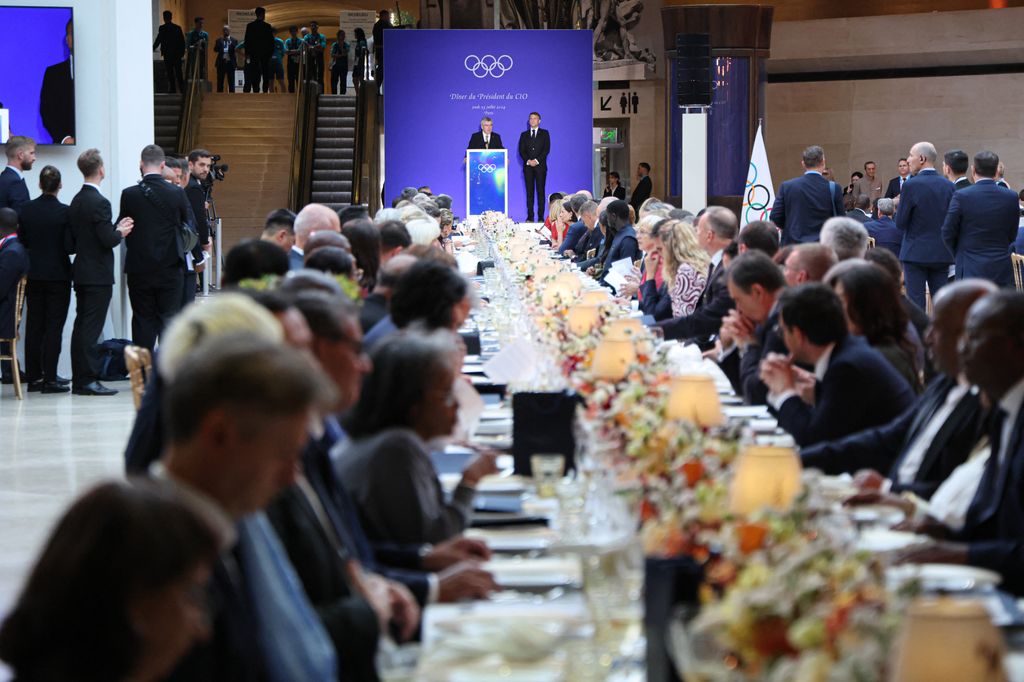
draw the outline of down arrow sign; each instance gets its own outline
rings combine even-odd
[[[600,111],[611,111],[610,103],[613,96],[608,96],[606,97],[599,97],[600,103]]]

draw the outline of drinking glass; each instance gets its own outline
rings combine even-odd
[[[560,454],[542,454],[531,455],[531,467],[538,497],[545,498],[555,497],[558,484],[564,474],[565,462],[564,456]]]

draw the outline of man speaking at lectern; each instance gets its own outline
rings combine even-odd
[[[503,143],[499,134],[492,132],[493,126],[493,121],[490,117],[486,116],[480,120],[480,131],[476,132],[472,135],[466,149],[478,150],[487,149],[504,149]]]

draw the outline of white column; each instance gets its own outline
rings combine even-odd
[[[690,107],[682,114],[681,135],[681,162],[680,166],[681,188],[681,208],[696,213],[707,206],[707,109],[703,107]]]

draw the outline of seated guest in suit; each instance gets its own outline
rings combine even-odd
[[[351,243],[345,235],[337,232],[327,231],[320,231],[311,235],[304,250],[304,267],[308,267],[306,264],[310,256],[320,248],[329,247],[333,247],[341,249],[352,256],[352,247]]]
[[[222,282],[224,287],[234,286],[245,280],[258,281],[268,276],[283,277],[289,272],[289,257],[272,243],[265,240],[248,239],[238,243],[225,255]]]
[[[29,253],[17,236],[19,222],[18,215],[13,208],[0,208],[0,339],[13,339],[18,331],[15,329],[17,289],[21,279],[30,272]],[[14,379],[10,361],[3,361],[4,383],[13,383]],[[17,349],[6,348],[15,354]]]
[[[294,225],[296,216],[293,212],[287,209],[277,209],[267,215],[260,239],[274,243],[286,253],[290,253],[295,241]]]
[[[610,171],[607,176],[606,186],[603,191],[602,197],[610,197],[621,200],[625,200],[626,196],[625,188],[620,183],[620,174],[616,171]]]
[[[695,227],[691,224],[680,221],[669,221],[659,227],[659,234],[662,276],[670,296],[672,317],[677,318],[692,315],[702,294],[708,283],[707,273],[711,262],[708,254],[698,243]]]
[[[412,240],[408,230],[402,222],[395,220],[386,220],[386,221],[375,223],[380,235],[381,249],[379,262],[382,267],[392,258],[398,255],[405,249],[412,245]]]
[[[30,264],[26,300],[28,306],[25,343],[26,373],[29,383],[29,391],[40,391],[44,393],[69,393],[70,388],[58,381],[57,366],[61,350],[63,331],[70,303],[71,281],[71,263],[68,254],[75,250],[69,220],[69,207],[58,200],[57,195],[62,186],[60,172],[54,166],[46,166],[41,171],[39,180],[41,195],[23,206],[21,210],[19,236],[22,243],[29,251]]]
[[[855,482],[862,491],[899,492],[910,491],[923,498],[929,498],[954,469],[964,462],[983,433],[984,412],[978,393],[963,374],[957,350],[967,311],[975,301],[996,291],[995,286],[982,280],[968,280],[945,288],[937,295],[934,305],[935,316],[926,336],[930,354],[939,373],[911,408],[889,423],[802,449],[801,456],[805,467],[820,469],[829,474],[856,473]],[[859,498],[859,504],[879,500],[878,494]]]
[[[387,315],[390,309],[390,303],[394,290],[401,278],[411,267],[417,263],[417,259],[412,255],[400,253],[390,258],[382,264],[374,290],[363,300],[359,315],[361,329],[365,334]]]
[[[902,376],[917,394],[922,390],[920,368],[923,363],[923,349],[915,329],[910,325],[904,309],[899,300],[899,291],[896,283],[884,269],[858,259],[840,263],[827,273],[824,281],[838,294],[843,304],[849,333],[863,337],[870,346],[882,354],[893,368]]]
[[[995,183],[994,178],[999,162],[998,156],[990,151],[982,151],[974,156],[974,184],[953,194],[942,230],[943,240],[955,257],[956,279],[973,278],[988,279],[1002,287],[1013,287],[1014,281],[1009,251],[1016,238],[1020,216],[1018,200],[1014,192]]]
[[[488,149],[504,149],[500,135],[493,131],[493,122],[492,118],[488,116],[484,116],[480,122],[480,131],[473,133],[467,145],[467,149],[475,150]]]
[[[358,504],[364,529],[371,540],[402,543],[439,543],[459,534],[468,526],[476,486],[481,477],[497,472],[492,454],[482,454],[464,469],[461,482],[447,502],[429,455],[431,441],[449,436],[456,425],[457,402],[453,391],[458,369],[456,362],[461,354],[454,351],[456,340],[450,332],[442,331],[429,334],[407,331],[383,341],[372,353],[373,371],[365,383],[359,401],[347,422],[353,442],[336,456],[338,476]]]
[[[912,404],[915,396],[909,385],[889,364],[882,355],[861,338],[849,334],[841,300],[824,284],[806,284],[784,291],[779,300],[779,326],[790,356],[770,353],[761,361],[761,378],[769,389],[768,402],[775,413],[780,427],[786,430],[801,448],[889,422]],[[796,361],[814,366],[814,373],[808,373],[793,367]]]
[[[740,231],[736,239],[738,246],[738,253],[742,254],[752,250],[758,250],[773,258],[780,249],[780,237],[778,228],[770,221],[757,220],[747,223]]]
[[[354,282],[356,273],[355,260],[349,252],[339,247],[333,246],[327,246],[308,252],[305,257],[305,268],[320,271],[332,276],[343,276]]]
[[[886,198],[880,198],[876,205],[877,219],[863,224],[869,236],[875,239],[875,248],[884,248],[889,250],[898,258],[903,238],[903,234],[896,225],[892,218],[895,213],[895,205],[892,199]]]
[[[799,244],[792,247],[788,254],[782,260],[783,274],[788,286],[792,287],[801,284],[812,282],[820,282],[828,271],[838,262],[835,251],[831,248],[819,243]]]
[[[843,215],[842,190],[834,181],[830,181],[821,176],[825,166],[824,150],[819,146],[813,145],[804,150],[802,156],[803,176],[785,181],[781,184],[770,214],[770,219],[782,231],[782,245],[817,241],[821,227],[828,218]]]
[[[587,268],[587,272],[603,283],[605,277],[611,270],[612,264],[628,257],[631,263],[639,259],[640,251],[636,236],[636,232],[631,220],[630,207],[625,201],[615,200],[608,205],[605,213],[606,219],[603,245],[598,256],[598,262],[601,266],[599,273],[597,263]]]
[[[859,194],[854,199],[854,207],[846,212],[846,217],[850,218],[862,224],[869,222],[872,218],[870,211],[871,207],[871,197],[867,194]]]
[[[838,261],[843,261],[854,258],[860,259],[864,257],[868,244],[868,234],[863,224],[850,218],[837,217],[828,219],[823,226],[820,234],[821,244],[830,248],[835,252]]]
[[[983,391],[993,407],[987,431],[991,449],[984,473],[961,530],[946,534],[953,540],[918,545],[901,553],[899,559],[912,563],[946,563],[971,565],[999,572],[1003,579],[1002,588],[1018,595],[1024,592],[1024,447],[1024,329],[1024,293],[1002,290],[979,299],[969,310],[960,347],[961,364],[966,377]]]
[[[304,261],[304,250],[312,234],[319,231],[326,231],[341,232],[341,226],[338,214],[328,207],[321,204],[308,204],[295,216],[294,229],[295,240],[289,252],[290,270],[302,269]]]
[[[727,272],[729,293],[737,306],[723,318],[719,337],[722,347],[719,363],[737,394],[741,396],[746,404],[756,405],[765,404],[768,390],[759,375],[760,360],[769,353],[786,353],[786,348],[778,328],[777,301],[785,287],[785,281],[780,268],[766,255],[758,251],[751,251],[740,255],[731,263]]]
[[[901,263],[893,253],[885,249],[869,249],[865,256],[865,260],[885,270],[898,285],[900,302],[919,339],[924,339],[930,322],[929,315],[909,299],[903,289],[903,271]],[[935,374],[929,357],[926,353],[923,367],[925,382],[931,381]]]
[[[351,242],[351,251],[356,261],[356,266],[361,272],[358,282],[365,292],[372,291],[375,284],[380,266],[381,243],[380,232],[368,219],[361,219],[346,223],[342,228],[341,233]]]
[[[589,222],[584,221],[587,231],[579,240],[571,258],[580,268],[584,270],[598,262],[598,255],[604,242],[604,224],[608,218],[600,203],[593,213],[589,215]],[[607,200],[602,200],[601,204],[611,203]]]
[[[736,238],[738,231],[738,222],[734,213],[728,208],[713,206],[707,208],[700,216],[696,225],[698,241],[710,259],[708,282],[692,314],[674,318],[659,323],[667,340],[688,340],[703,346],[710,346],[709,338],[718,333],[723,317],[735,306],[728,292],[725,266],[723,262],[724,249]]]
[[[167,680],[335,679],[338,674],[338,653],[309,603],[285,551],[262,510],[295,480],[309,425],[335,402],[334,389],[306,353],[282,345],[280,328],[276,340],[250,335],[224,335],[199,343],[171,374],[164,397],[168,441],[160,465],[151,469],[151,477],[162,486],[180,492],[218,524],[231,539],[215,565],[207,599],[211,607],[212,638],[193,647]],[[196,337],[194,329],[175,328],[176,320],[166,336],[171,346],[173,333]]]
[[[52,531],[15,604],[0,627],[0,656],[18,680],[162,680],[193,645],[210,637],[206,606],[202,598],[214,563],[226,537],[184,498],[148,484],[105,483],[85,493],[69,507]]]

